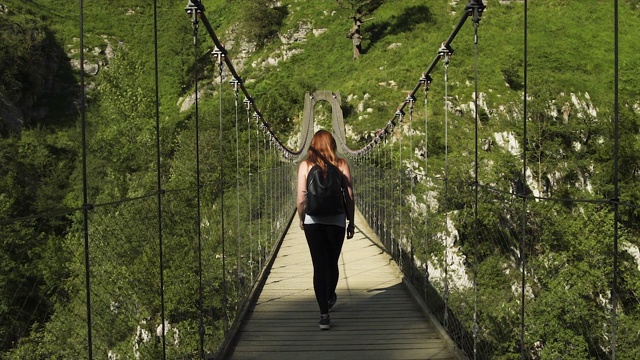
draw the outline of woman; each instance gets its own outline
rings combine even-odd
[[[300,225],[304,232],[309,247],[314,269],[313,283],[316,299],[319,306],[321,315],[319,325],[322,330],[330,329],[329,309],[335,304],[337,297],[335,292],[339,276],[338,262],[346,231],[348,240],[354,236],[354,211],[353,192],[349,165],[345,160],[338,157],[336,153],[336,142],[331,133],[325,130],[319,130],[312,138],[308,154],[308,158],[301,163],[298,170],[297,185],[297,210],[300,220]],[[331,215],[306,215],[307,178],[310,171],[315,165],[319,166],[325,174],[328,166],[334,166],[338,168],[342,177],[341,182],[345,191],[345,206],[341,212]]]

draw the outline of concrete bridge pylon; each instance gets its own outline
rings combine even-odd
[[[341,103],[341,98],[340,93],[325,90],[322,90],[311,93],[305,93],[304,110],[302,126],[302,130],[300,134],[300,141],[302,154],[307,154],[311,139],[314,133],[314,108],[317,102],[321,101],[325,101],[329,102],[332,108],[332,127],[331,131],[338,144],[346,144],[346,139],[344,121]]]

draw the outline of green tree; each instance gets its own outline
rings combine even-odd
[[[558,207],[554,213],[555,221],[549,224],[555,231],[545,230],[536,246],[541,251],[530,258],[530,282],[534,298],[530,300],[526,310],[527,332],[527,346],[534,348],[536,342],[540,348],[541,359],[552,359],[560,355],[575,358],[601,357],[600,350],[607,348],[609,342],[607,332],[610,328],[610,288],[612,279],[613,261],[611,254],[613,246],[612,214],[606,209],[599,209],[594,206],[583,206],[570,212]]]
[[[242,5],[243,10],[240,19],[240,35],[248,41],[255,43],[259,49],[271,41],[278,33],[282,25],[284,20],[288,14],[286,7],[278,6],[276,1],[272,0],[243,0]]]
[[[342,8],[349,9],[352,13],[352,18],[355,22],[357,20],[363,21],[362,17],[370,15],[374,11],[380,6],[384,3],[384,0],[336,0],[338,6]]]

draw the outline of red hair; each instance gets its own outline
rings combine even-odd
[[[338,161],[339,159],[336,153],[337,147],[336,141],[330,132],[326,130],[319,130],[313,135],[308,153],[308,160],[313,164],[319,165],[324,171],[326,167],[325,161],[329,161],[332,165],[338,166]]]

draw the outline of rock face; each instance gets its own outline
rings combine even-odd
[[[59,71],[62,64],[62,53],[52,49],[42,49],[46,54],[41,58],[45,60],[37,65],[43,70],[39,74],[32,71],[28,81],[24,83],[20,92],[13,92],[11,99],[4,95],[0,94],[0,121],[4,122],[10,129],[17,131],[35,121],[46,119],[49,114],[49,104],[52,93],[64,92],[66,88],[70,88],[72,85],[65,85],[60,83],[56,76]]]
[[[11,129],[17,130],[23,127],[24,121],[22,114],[19,110],[0,93],[0,123],[2,123]]]
[[[105,45],[84,51],[87,56],[82,65],[78,58],[79,48],[79,39],[73,39],[73,43],[67,45],[66,51],[55,39],[48,29],[40,23],[35,23],[32,28],[21,30],[30,34],[28,58],[18,51],[10,55],[10,63],[15,63],[17,67],[5,70],[12,72],[16,79],[21,79],[19,83],[9,84],[4,87],[0,87],[0,130],[19,131],[24,127],[38,121],[47,120],[51,115],[52,108],[58,111],[67,111],[72,109],[74,105],[80,104],[78,84],[69,79],[67,75],[73,72],[79,73],[83,69],[85,76],[85,88],[88,92],[95,87],[95,78],[103,68],[108,67],[109,60],[116,55],[116,51],[107,37],[102,36]],[[9,16],[15,15],[5,6],[0,5],[0,13]],[[15,33],[16,38],[21,38],[21,33]],[[62,104],[59,99],[64,99]]]
[[[86,60],[84,62],[84,70],[85,74],[91,76],[95,76],[99,73],[100,69],[100,65],[98,64],[92,63]],[[72,59],[71,62],[72,67],[77,70],[80,71],[81,67],[80,62],[80,60]]]
[[[6,37],[16,42],[13,51],[3,54],[3,63],[7,65],[1,70],[7,74],[7,81],[0,86],[0,130],[18,131],[34,122],[48,118],[52,106],[59,108],[65,106],[57,100],[50,100],[61,98],[50,94],[59,94],[73,88],[74,84],[64,84],[59,72],[69,65],[62,47],[55,39],[50,30],[40,20],[34,20],[23,24],[19,21],[11,22],[13,17],[18,18],[22,16],[14,11],[8,6],[0,4],[0,13],[3,17],[4,30]]]

